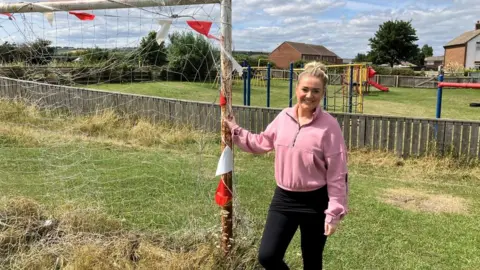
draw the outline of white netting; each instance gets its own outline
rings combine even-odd
[[[205,120],[205,125],[219,125],[218,109],[205,111],[200,115],[194,109],[173,114],[164,109],[174,110],[178,104],[172,100],[166,100],[163,107],[152,105],[146,96],[123,97],[112,92],[119,92],[179,98],[196,94],[202,100],[218,104],[218,95],[201,96],[203,91],[219,93],[220,41],[197,33],[186,21],[203,21],[212,22],[209,34],[220,38],[220,4],[200,4],[188,6],[91,10],[80,11],[96,16],[93,20],[82,20],[66,11],[55,12],[50,25],[50,14],[36,13],[12,13],[10,18],[6,13],[0,19],[0,46],[1,76],[24,81],[1,80],[2,96],[0,115],[0,175],[0,188],[4,197],[0,209],[0,226],[1,240],[15,225],[26,226],[22,218],[30,219],[33,229],[50,228],[57,218],[60,222],[53,237],[58,240],[59,232],[82,232],[96,234],[114,232],[120,227],[140,231],[173,233],[184,232],[188,235],[204,235],[209,232],[218,233],[220,224],[219,207],[215,205],[214,194],[218,181],[215,175],[215,166],[220,153],[219,136],[184,127],[173,128],[162,122],[174,123],[185,118],[198,117]],[[15,252],[26,243],[20,242],[4,245],[0,240],[0,252],[6,253],[0,263],[13,268],[23,266],[25,253]],[[159,44],[156,38],[160,28],[159,20],[172,24],[163,43]],[[54,85],[105,90],[94,94],[79,90],[67,92]],[[21,93],[21,97],[29,97],[30,104],[24,105],[21,100],[11,101]],[[152,116],[157,125],[135,115]],[[77,239],[68,244],[82,246],[86,240]],[[34,202],[28,200],[34,200],[45,208],[42,215]],[[13,228],[12,240],[22,238]],[[52,246],[42,252],[57,253]],[[46,111],[34,105],[48,104]],[[38,243],[45,248],[52,243]],[[96,104],[103,104],[99,111]],[[75,110],[62,110],[69,107]]]
[[[216,74],[219,67],[218,41],[200,37],[185,21],[212,21],[210,34],[220,36],[219,15],[219,4],[200,5],[169,7],[135,8],[76,11],[74,15],[68,12],[38,13],[11,13],[11,17],[3,14],[2,25],[2,62],[4,72],[8,72],[8,67],[27,67],[22,77],[31,80],[74,85],[89,85],[102,83],[125,82],[152,81],[180,79],[186,81],[206,81]],[[155,37],[162,25],[170,27],[164,43],[158,44]],[[90,15],[94,16],[93,20],[87,20]],[[52,16],[50,22],[47,16]],[[171,42],[176,38],[178,42]]]

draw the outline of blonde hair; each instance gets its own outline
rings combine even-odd
[[[300,81],[304,74],[305,75],[310,75],[315,77],[319,79],[323,82],[323,87],[325,88],[328,82],[328,78],[326,65],[320,62],[315,61],[307,63],[304,67],[304,71],[300,73],[298,77],[298,81]]]

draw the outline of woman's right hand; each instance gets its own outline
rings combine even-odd
[[[236,120],[235,122],[235,117],[232,115],[226,117],[225,118],[224,122],[227,127],[231,130],[236,124],[237,126]]]

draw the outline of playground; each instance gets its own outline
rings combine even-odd
[[[374,70],[364,65],[344,66],[340,65],[333,68],[333,72],[329,74],[331,82],[328,87],[326,97],[322,103],[328,111],[341,112],[349,112],[351,107],[353,113],[374,114],[378,115],[431,118],[435,118],[438,95],[438,89],[424,88],[408,88],[386,87],[374,81]],[[271,70],[270,80],[267,79],[268,67],[250,68],[251,78],[236,76],[233,81],[232,96],[234,105],[279,108],[287,107],[295,103],[295,88],[296,76],[301,69],[294,69],[290,80],[290,71]],[[217,82],[186,82],[165,81],[161,82],[152,82],[121,84],[110,83],[85,85],[87,88],[168,98],[209,102],[218,104],[219,96]],[[466,88],[453,88],[449,87],[442,89],[442,118],[451,119],[474,120],[480,120],[479,108],[469,106],[472,101],[480,100],[480,91]],[[360,80],[353,80],[351,86],[349,74],[353,68],[353,79],[363,73],[361,83],[356,82]],[[247,67],[244,74],[248,74]],[[344,84],[339,84],[341,79]]]

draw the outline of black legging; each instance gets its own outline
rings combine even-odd
[[[269,210],[260,246],[259,255],[259,263],[267,270],[273,269],[278,270],[289,269],[283,259],[288,246],[298,227],[300,227],[302,256],[305,270],[316,269],[314,270],[322,269],[323,258],[323,251],[327,238],[324,234],[324,229],[325,215],[322,210],[315,213],[309,213],[298,211],[291,211],[279,209],[275,207]],[[327,196],[315,197],[321,202],[320,205],[324,210],[328,202]]]

